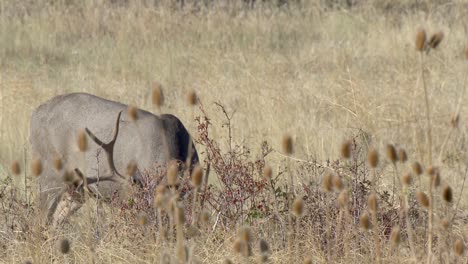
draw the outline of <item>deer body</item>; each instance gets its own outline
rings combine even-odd
[[[80,172],[84,178],[100,197],[107,198],[117,195],[123,196],[123,185],[129,183],[122,175],[131,161],[137,162],[137,169],[135,175],[129,175],[137,182],[141,173],[172,160],[178,160],[184,162],[188,159],[194,164],[198,163],[198,157],[188,132],[178,118],[172,115],[164,115],[158,116],[142,110],[137,110],[137,119],[132,121],[127,111],[129,106],[85,93],[73,93],[55,97],[41,105],[33,112],[31,120],[30,139],[33,155],[43,161],[43,174],[38,178],[40,204],[48,210],[48,214],[51,218],[63,193],[63,173],[53,167],[53,159],[60,157],[63,161],[66,168]],[[86,129],[88,136],[87,152],[79,152],[76,142],[77,133]],[[111,154],[101,145],[113,139]],[[114,140],[112,134],[114,130]]]

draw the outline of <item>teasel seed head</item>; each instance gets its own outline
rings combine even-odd
[[[184,208],[180,205],[179,205],[175,207],[176,219],[176,223],[179,225],[184,225],[185,221],[186,221],[185,212]]]
[[[394,246],[398,246],[401,241],[400,228],[397,226],[395,226],[392,230],[390,237],[390,239],[392,243]]]
[[[240,229],[238,235],[238,236],[241,240],[246,242],[247,243],[251,243],[253,239],[252,231],[251,231],[250,227],[246,226],[245,226],[241,228]]]
[[[12,175],[18,176],[21,172],[20,165],[18,161],[13,161],[11,165],[11,172],[14,174]]]
[[[411,173],[405,173],[402,177],[402,181],[404,185],[405,186],[407,187],[411,184],[412,180]]]
[[[364,212],[364,213],[361,214],[360,218],[360,222],[361,228],[365,230],[369,230],[371,227],[370,219],[368,214]]]
[[[457,113],[453,115],[452,114],[451,120],[451,124],[452,128],[458,128],[459,124],[460,117],[458,113]]]
[[[244,249],[246,246],[246,242],[238,238],[239,239],[236,239],[233,245],[234,252],[238,254],[241,254],[244,250]]]
[[[138,111],[136,107],[132,106],[128,106],[128,110],[127,108],[128,114],[129,116],[131,121],[135,121],[134,122],[138,120]]]
[[[39,159],[33,159],[31,162],[31,171],[32,175],[37,177],[37,176],[41,175],[43,169],[41,160]]]
[[[427,208],[429,207],[429,201],[428,197],[424,192],[418,191],[417,190],[416,197],[418,201],[418,202],[422,207]]]
[[[339,176],[335,174],[333,176],[333,185],[335,189],[341,191],[344,187],[343,182],[340,176]]]
[[[289,135],[284,135],[283,137],[282,144],[283,152],[288,155],[294,154],[293,153],[293,141],[291,136]]]
[[[62,178],[65,184],[70,185],[74,183],[76,179],[75,174],[71,171],[67,170],[63,173]]]
[[[264,167],[263,174],[264,178],[268,180],[272,178],[272,170],[271,166],[268,166],[268,165]]]
[[[331,192],[332,190],[332,177],[333,179],[332,173],[326,173],[323,180],[323,187],[326,192]]]
[[[264,239],[260,239],[259,243],[260,251],[261,253],[266,254],[269,252],[269,247],[268,242]]]
[[[200,165],[196,165],[193,170],[191,179],[192,181],[192,185],[197,188],[198,188],[201,186],[203,178],[203,171]]]
[[[371,212],[376,213],[378,209],[378,203],[377,198],[375,194],[376,193],[371,193],[368,198],[368,207]]]
[[[437,171],[435,175],[432,176],[432,178],[433,184],[435,188],[439,187],[441,183],[441,177],[439,171]]]
[[[441,31],[432,35],[428,43],[429,46],[433,49],[437,48],[438,46],[441,42],[444,36],[443,32]]]
[[[190,106],[194,106],[198,104],[198,97],[195,91],[194,90],[190,90],[187,95],[187,99],[188,103]]]
[[[424,29],[419,29],[417,33],[416,34],[416,43],[415,41],[416,46],[416,50],[421,52],[424,51],[425,47],[426,39],[426,33]]]
[[[53,164],[54,168],[58,171],[62,170],[63,166],[62,160],[59,155],[56,155],[53,160]]]
[[[148,216],[144,213],[140,213],[137,218],[137,221],[140,226],[146,226],[148,223]]]
[[[61,253],[64,254],[68,254],[70,250],[71,246],[70,248],[70,243],[68,239],[62,239],[59,244],[59,248]]]
[[[448,230],[448,229],[450,226],[450,220],[447,218],[443,218],[440,223],[442,228],[444,229],[442,230]]]
[[[293,203],[293,214],[298,218],[302,217],[304,213],[304,203],[302,198],[301,197],[297,197]]]
[[[374,148],[373,148],[369,150],[368,155],[368,163],[371,168],[375,168],[377,167],[379,162],[379,158],[378,151]]]
[[[438,168],[434,166],[430,166],[427,170],[427,175],[432,176],[436,175],[438,170]]]
[[[414,162],[412,166],[413,170],[413,172],[417,175],[421,175],[423,173],[423,169],[420,163],[418,162]]]
[[[338,197],[338,203],[340,208],[344,208],[347,207],[348,203],[348,191],[345,189],[341,191]]]
[[[341,151],[341,157],[347,159],[349,159],[351,156],[352,142],[350,140],[346,140],[348,141],[343,142],[341,146],[340,153]]]
[[[442,196],[445,202],[450,203],[453,201],[453,193],[451,187],[449,185],[445,185],[442,191]]]
[[[169,186],[176,186],[178,183],[178,166],[177,161],[172,161],[170,162],[169,162],[167,170],[167,182]]]
[[[395,148],[392,144],[388,144],[386,147],[386,153],[388,160],[395,164],[398,158],[397,153]]]
[[[202,225],[206,225],[205,226],[209,224],[211,216],[209,212],[205,210],[204,210],[201,215],[201,221]]]
[[[153,105],[157,106],[158,108],[162,107],[162,106],[164,102],[164,98],[161,84],[160,84],[156,82],[156,83],[153,84],[152,93],[152,101]]]
[[[398,151],[398,158],[401,163],[405,163],[408,159],[408,157],[406,151],[402,148],[401,147]]]
[[[456,254],[460,257],[464,254],[465,248],[463,241],[461,239],[457,239],[457,240],[454,245],[454,250]]]
[[[77,144],[80,152],[86,152],[88,148],[87,138],[86,134],[84,130],[80,130],[78,133]]]

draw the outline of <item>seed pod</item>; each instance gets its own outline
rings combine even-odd
[[[445,230],[449,230],[448,229],[450,225],[450,220],[447,218],[443,218],[440,223],[442,228]]]
[[[138,119],[138,112],[136,107],[132,106],[128,106],[128,114],[131,120],[133,121],[137,121]]]
[[[153,84],[152,95],[152,103],[159,108],[163,105],[164,101],[164,97],[163,95],[162,88],[161,84],[157,83],[155,83]]]
[[[463,241],[461,239],[457,239],[457,240],[454,245],[454,250],[457,255],[461,257],[464,253],[465,247]]]
[[[62,160],[61,160],[60,156],[57,155],[54,159],[53,161],[53,165],[56,170],[58,171],[62,170],[63,166]]]
[[[340,176],[336,175],[333,175],[333,185],[335,189],[341,191],[343,188],[343,182]]]
[[[167,173],[167,181],[169,186],[176,186],[178,183],[178,166],[176,161],[171,161],[168,166]]]
[[[302,198],[298,197],[299,198],[296,198],[293,204],[293,214],[297,217],[299,218],[300,217],[304,214],[304,204]]]
[[[148,222],[148,216],[144,213],[140,213],[137,218],[137,221],[140,226],[146,226]]]
[[[434,49],[438,47],[438,46],[441,42],[444,36],[443,32],[441,31],[432,35],[428,43],[429,46]]]
[[[398,151],[398,158],[401,163],[405,163],[408,159],[406,151],[404,149],[400,148]]]
[[[35,159],[31,161],[31,171],[32,175],[37,177],[38,176],[41,174],[43,169],[41,160],[39,159]]]
[[[348,140],[348,141],[343,142],[341,146],[341,154],[342,158],[348,159],[352,156],[351,155],[352,142]]]
[[[283,152],[287,154],[287,155],[291,155],[293,152],[293,143],[292,139],[290,135],[284,135],[283,137],[282,144]]]
[[[408,187],[411,184],[412,178],[410,173],[407,173],[402,176],[402,181],[404,185],[404,186]]]
[[[338,197],[338,203],[340,208],[345,208],[348,204],[348,193],[346,189],[342,190]]]
[[[442,196],[445,202],[450,203],[453,201],[453,193],[451,187],[449,185],[445,185],[442,191]]]
[[[458,128],[459,124],[459,121],[460,117],[458,113],[454,114],[451,118],[451,124],[452,128]]]
[[[400,230],[401,229],[397,226],[393,228],[390,237],[390,239],[393,245],[395,245],[395,246],[399,244],[401,240]]]
[[[60,241],[59,248],[61,253],[64,254],[68,254],[70,250],[70,243],[67,239],[63,239]]]
[[[425,47],[426,39],[426,34],[425,30],[421,29],[416,33],[416,50],[421,52],[424,51]]]
[[[78,133],[77,142],[78,147],[80,152],[86,152],[88,148],[87,139],[86,134],[84,130],[80,130]]]
[[[191,176],[193,186],[197,188],[200,187],[201,183],[202,183],[203,173],[201,166],[197,165],[196,165],[193,170],[192,173],[192,178]]]
[[[378,165],[379,160],[379,156],[377,150],[375,149],[370,149],[368,153],[368,162],[370,167],[372,168],[376,168]]]
[[[419,203],[422,207],[427,208],[429,207],[429,201],[428,196],[423,192],[419,191],[416,193],[416,197]]]
[[[190,106],[194,106],[197,105],[198,101],[198,98],[196,92],[194,90],[190,90],[187,95],[187,101]]]
[[[263,171],[263,175],[265,179],[271,179],[272,175],[272,168],[269,166],[265,166]]]
[[[368,198],[368,207],[371,212],[375,213],[377,212],[378,204],[376,196],[374,193],[371,193]]]
[[[413,170],[413,172],[417,175],[421,175],[423,171],[423,169],[420,163],[418,162],[414,162],[412,166]]]
[[[328,174],[325,174],[323,181],[323,187],[326,192],[331,192],[332,188],[332,174],[330,173],[326,173]]]
[[[11,170],[14,176],[15,174],[16,176],[20,174],[21,172],[20,166],[18,161],[13,161],[13,163],[11,165]]]
[[[386,147],[386,154],[388,159],[394,164],[395,164],[398,158],[397,153],[395,148],[392,144],[388,144]]]
[[[261,238],[259,242],[260,252],[266,254],[264,253],[268,253],[269,249],[269,246],[266,240],[262,239]]]
[[[371,226],[369,215],[366,213],[362,213],[364,214],[361,214],[360,218],[360,222],[361,228],[365,230],[369,230]]]

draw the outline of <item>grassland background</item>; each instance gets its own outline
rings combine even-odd
[[[368,143],[382,150],[388,142],[407,149],[411,160],[423,160],[424,149],[417,148],[424,142],[424,96],[419,73],[419,56],[414,47],[415,31],[423,26],[429,33],[444,31],[444,39],[440,47],[428,55],[426,72],[433,116],[434,151],[437,164],[443,168],[443,177],[454,189],[455,198],[462,195],[461,204],[466,208],[468,201],[468,192],[461,193],[462,176],[459,169],[468,161],[455,157],[466,157],[464,146],[457,145],[462,141],[449,140],[444,154],[438,159],[439,151],[450,130],[450,118],[460,104],[460,125],[456,139],[466,135],[467,100],[462,96],[468,69],[468,63],[463,54],[468,38],[466,29],[468,18],[466,1],[454,1],[445,4],[434,1],[416,4],[411,1],[361,1],[353,8],[330,8],[325,2],[303,1],[302,6],[278,7],[266,4],[247,11],[240,2],[228,8],[224,1],[209,8],[179,10],[168,2],[157,6],[142,1],[2,1],[0,9],[0,173],[7,174],[11,161],[29,156],[28,140],[30,116],[33,109],[52,96],[69,92],[87,92],[153,111],[149,98],[152,82],[162,83],[166,100],[162,111],[175,114],[184,122],[191,133],[197,135],[191,108],[186,104],[186,94],[191,88],[197,92],[214,124],[212,132],[226,150],[228,143],[224,115],[213,102],[219,102],[235,113],[232,121],[234,142],[248,146],[257,154],[264,139],[279,151],[282,135],[288,133],[293,136],[296,150],[294,156],[299,159],[324,161],[338,157],[338,146],[344,139],[360,134]],[[207,243],[205,263],[222,260],[225,249],[214,252],[208,249],[213,244]],[[274,167],[280,166],[281,156],[275,152],[268,157]],[[460,233],[468,231],[466,224],[460,227]]]

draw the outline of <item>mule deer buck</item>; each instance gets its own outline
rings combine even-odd
[[[137,120],[129,114],[127,105],[105,99],[85,93],[72,93],[58,96],[51,99],[40,106],[34,111],[31,118],[30,137],[33,157],[41,158],[43,165],[43,172],[38,179],[39,195],[39,203],[43,212],[47,213],[47,223],[55,225],[62,223],[65,218],[80,208],[83,203],[83,193],[86,189],[96,196],[106,199],[117,196],[125,197],[125,184],[129,184],[131,178],[135,182],[140,183],[142,173],[169,161],[176,160],[187,163],[189,169],[198,162],[198,156],[190,136],[188,132],[179,119],[173,115],[165,114],[158,116],[142,110],[136,110]],[[86,152],[79,152],[76,142],[78,132],[85,130],[91,142],[87,143]],[[136,169],[132,170],[133,175],[123,176],[121,172],[126,170],[131,161],[135,161]],[[54,168],[53,161],[59,157],[67,169]],[[66,185],[63,180],[67,178],[72,180],[73,184]]]

